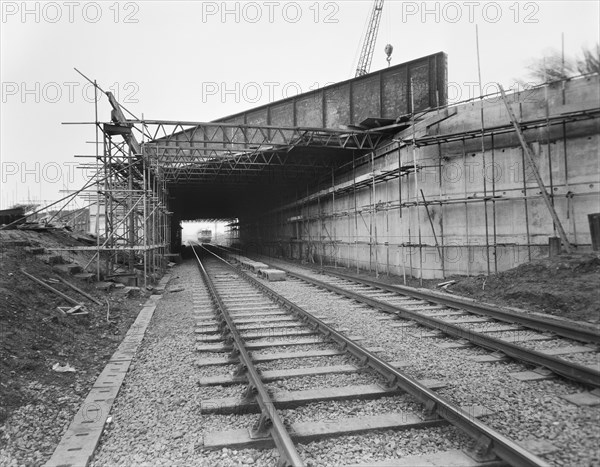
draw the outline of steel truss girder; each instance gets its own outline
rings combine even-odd
[[[363,131],[308,127],[236,124],[232,123],[180,122],[153,120],[127,120],[128,124],[142,124],[144,129],[143,133],[148,139],[145,144],[153,143],[158,144],[176,143],[177,147],[185,147],[184,143],[189,144],[188,149],[200,145],[205,149],[207,144],[215,144],[214,149],[232,150],[238,146],[245,148],[252,146],[275,145],[287,147],[294,146],[332,147],[344,149],[356,149],[373,150],[379,143],[383,134],[372,130]],[[151,125],[156,126],[154,133],[146,130]]]
[[[169,182],[182,179],[202,180],[210,173],[217,177],[230,175],[234,172],[248,173],[256,166],[265,166],[278,165],[293,171],[306,168],[326,168],[331,166],[326,161],[315,158],[308,158],[299,163],[291,160],[288,156],[293,149],[299,147],[321,149],[371,151],[380,144],[385,135],[372,131],[350,131],[322,128],[216,123],[127,120],[126,122],[142,133],[147,140],[141,144],[141,150],[147,159],[155,162],[160,179]],[[141,131],[136,125],[141,124]]]

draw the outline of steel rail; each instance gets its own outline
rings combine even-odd
[[[384,284],[364,278],[359,278],[339,272],[325,271],[330,275],[365,285],[382,289],[390,292],[399,293],[415,298],[444,305],[449,307],[462,309],[477,314],[486,315],[502,321],[521,324],[529,328],[545,332],[550,332],[560,336],[579,341],[600,344],[600,332],[593,329],[575,326],[569,323],[560,323],[544,320],[536,317],[519,314],[485,303],[474,303],[466,299],[443,296],[439,294],[397,285]]]
[[[497,431],[481,422],[467,412],[460,408],[456,407],[446,400],[407,375],[332,328],[319,319],[307,312],[254,278],[244,273],[238,268],[232,265],[212,251],[203,247],[207,251],[226,264],[241,277],[255,287],[292,312],[305,322],[309,323],[316,330],[339,345],[344,350],[358,359],[364,365],[370,367],[386,379],[390,388],[397,387],[413,396],[420,402],[425,405],[427,414],[436,414],[461,430],[474,439],[483,450],[492,452],[506,462],[514,466],[548,466],[548,463]]]
[[[540,332],[548,332],[563,337],[582,342],[600,345],[600,331],[589,327],[577,326],[570,323],[564,323],[513,312],[487,303],[478,303],[465,298],[445,296],[434,292],[429,292],[405,286],[387,284],[334,271],[326,270],[326,274],[361,284],[404,295],[457,309],[462,309],[471,313],[488,316],[497,320],[512,323],[516,323]],[[277,266],[279,268],[291,274],[295,274],[285,267]]]
[[[273,439],[279,452],[285,465],[303,467],[304,463],[299,455],[291,438],[284,425],[266,388],[263,383],[250,355],[246,349],[234,322],[228,312],[226,306],[222,300],[212,280],[209,276],[193,246],[192,251],[196,257],[201,275],[219,312],[225,321],[229,329],[229,333],[233,341],[234,348],[237,352],[239,360],[248,379],[249,387],[248,396],[254,397],[261,410],[261,418],[258,423],[265,428]]]
[[[456,338],[467,340],[479,346],[500,352],[514,359],[545,367],[555,373],[577,382],[595,387],[600,387],[600,372],[594,369],[517,345],[507,341],[489,336],[485,334],[450,323],[434,317],[426,316],[398,305],[393,305],[377,299],[366,297],[358,293],[302,275],[302,274],[286,271],[288,275],[354,300],[361,302],[385,312],[398,315],[405,319],[411,320],[428,327],[436,329]]]

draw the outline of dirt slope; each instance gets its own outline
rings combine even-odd
[[[3,450],[9,446],[13,460],[16,451],[19,464],[35,465],[54,448],[64,425],[73,414],[138,313],[143,297],[129,298],[114,292],[108,293],[97,290],[94,285],[57,271],[47,262],[49,254],[33,254],[30,248],[40,246],[48,248],[61,245],[76,246],[82,244],[64,231],[35,232],[29,231],[0,231],[0,459]],[[77,300],[85,303],[89,315],[77,317],[61,315],[56,306],[70,306],[67,302],[29,279],[20,272],[21,267],[40,280],[62,277],[101,301],[103,305],[94,304],[61,283],[50,285]],[[62,254],[67,261],[76,260],[82,265],[89,256],[66,252]],[[57,363],[62,366],[69,364],[76,372],[58,372],[51,369]],[[110,314],[107,321],[107,312],[110,305]]]

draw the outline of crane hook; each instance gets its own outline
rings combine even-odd
[[[388,63],[388,68],[390,65],[391,59],[391,55],[393,51],[393,47],[391,44],[387,44],[384,49],[386,54],[387,55],[386,60]]]

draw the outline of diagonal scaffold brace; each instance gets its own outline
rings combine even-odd
[[[508,113],[510,119],[515,129],[517,136],[522,147],[526,158],[531,168],[541,192],[542,197],[549,211],[554,223],[556,229],[560,237],[566,251],[570,253],[573,249],[568,239],[561,222],[551,201],[536,164],[533,158],[533,154],[526,141],[518,121],[507,99],[506,94],[502,85],[498,83],[502,98]]]

